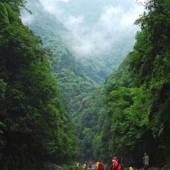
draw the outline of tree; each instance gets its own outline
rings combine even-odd
[[[168,30],[170,25],[169,16],[170,18],[169,6],[170,4],[168,0],[152,0],[147,2],[146,8],[148,12],[143,15],[136,23],[140,25],[142,30],[138,37],[136,44],[134,49],[135,49],[134,53],[131,57],[131,61],[130,62],[136,76],[135,77],[136,81],[135,86],[145,86],[149,90],[150,96],[150,104],[149,117],[151,128],[155,138],[159,143],[160,152],[161,151],[165,157],[165,162],[169,161],[169,156],[170,151],[168,145],[170,141],[169,135],[167,133],[170,128],[169,124],[170,122],[168,110],[169,108],[169,92],[170,82],[169,76],[170,78],[169,70],[170,62],[169,58],[170,54],[169,49],[169,43],[170,35]]]
[[[70,161],[76,156],[76,144],[73,127],[64,107],[63,101],[57,83],[56,79],[52,73],[52,69],[48,59],[49,57],[46,51],[42,47],[41,39],[37,37],[25,26],[21,24],[18,14],[10,3],[0,3],[2,11],[1,12],[1,18],[0,23],[2,27],[0,30],[0,71],[0,88],[1,94],[0,99],[2,102],[0,116],[1,117],[0,124],[1,129],[0,133],[1,141],[0,156],[1,154],[0,164],[9,169],[25,169],[42,168],[44,161],[51,161],[55,162],[59,160],[59,164],[65,163]]]

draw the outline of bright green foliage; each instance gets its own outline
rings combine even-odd
[[[169,131],[170,129],[170,119],[169,115],[170,103],[170,69],[170,59],[169,55],[170,37],[169,31],[170,25],[170,4],[169,0],[150,0],[146,5],[147,12],[145,12],[141,18],[135,22],[141,25],[141,31],[136,34],[136,43],[133,50],[121,65],[107,80],[104,87],[93,91],[96,87],[92,79],[97,82],[99,75],[104,77],[106,72],[98,72],[97,77],[93,71],[94,67],[90,64],[94,62],[90,59],[90,63],[85,65],[83,69],[91,79],[88,79],[86,75],[82,71],[73,56],[61,40],[60,33],[64,35],[67,31],[61,31],[62,25],[58,24],[55,28],[51,17],[44,15],[36,20],[34,24],[30,26],[37,33],[42,37],[45,46],[51,48],[54,53],[55,59],[54,72],[59,81],[59,85],[62,91],[65,103],[67,108],[72,115],[74,123],[76,123],[76,127],[79,140],[79,156],[84,159],[93,157],[97,160],[109,160],[109,165],[111,156],[115,155],[119,157],[122,156],[125,158],[125,166],[142,166],[142,158],[144,152],[148,152],[151,159],[150,165],[161,165],[169,161],[170,149],[169,145],[170,141]],[[18,76],[21,77],[27,73],[31,78],[30,85],[34,82],[33,90],[28,89],[27,95],[31,94],[28,99],[32,101],[32,105],[28,105],[30,110],[29,117],[32,121],[38,123],[39,127],[44,133],[50,137],[52,133],[46,123],[42,118],[41,113],[46,116],[46,110],[43,106],[47,107],[49,111],[46,118],[50,120],[52,114],[58,123],[57,125],[48,122],[49,125],[58,129],[54,133],[58,139],[56,143],[47,139],[40,142],[41,148],[45,148],[52,156],[56,148],[57,153],[62,153],[57,160],[63,159],[64,153],[69,153],[70,149],[74,144],[72,133],[68,130],[73,128],[71,123],[67,122],[67,127],[63,122],[69,118],[62,112],[63,108],[62,102],[58,98],[54,100],[58,107],[56,108],[50,98],[54,97],[52,93],[60,94],[53,89],[53,84],[49,86],[50,81],[45,74],[39,72],[40,67],[49,72],[45,54],[39,55],[34,55],[34,49],[30,56],[35,56],[36,62],[30,62],[35,59],[27,60],[25,65],[30,67],[29,71],[23,72]],[[14,104],[10,102],[10,108],[14,108],[18,101],[27,101],[26,92],[18,81],[14,80],[10,85],[8,89],[13,88],[9,91],[17,99]],[[105,101],[107,109],[103,106],[103,98],[104,94],[103,89],[105,88],[106,96]],[[10,20],[7,17],[3,19],[3,24],[9,24]],[[11,55],[11,59],[14,56],[20,64],[24,62],[15,55]],[[36,87],[37,83],[45,95],[41,94]],[[7,72],[3,71],[4,78],[9,78]],[[42,84],[42,78],[49,83]],[[23,109],[20,105],[20,111],[24,114]],[[15,53],[21,49],[14,48]],[[3,42],[6,47],[6,37]],[[10,78],[16,78],[14,73]],[[74,149],[72,149],[72,155],[74,155]],[[4,32],[1,37],[8,33]],[[2,11],[6,12],[4,6]],[[14,37],[15,40],[20,34]],[[5,85],[2,89],[7,89]],[[34,113],[32,117],[30,117],[31,113]],[[39,96],[35,95],[34,90]],[[46,153],[43,149],[42,154]],[[16,41],[15,44],[21,43]],[[39,41],[36,37],[35,41]],[[35,69],[35,73],[31,71]],[[64,142],[68,140],[68,144]],[[119,56],[119,51],[116,55]],[[39,73],[42,76],[38,77]],[[41,122],[44,127],[41,127]],[[30,79],[28,77],[28,84]],[[35,103],[34,98],[37,99]]]
[[[46,48],[50,48],[53,53],[54,58],[52,60],[53,67],[53,71],[58,81],[58,85],[61,90],[64,101],[64,103],[70,115],[74,114],[76,111],[76,114],[79,113],[80,105],[81,101],[89,95],[96,87],[96,85],[93,80],[88,77],[88,75],[83,72],[82,67],[83,67],[81,63],[77,62],[74,56],[70,51],[66,44],[65,40],[63,40],[62,35],[66,35],[68,34],[68,30],[53,16],[48,13],[43,9],[41,4],[38,1],[36,6],[34,5],[35,1],[33,0],[29,0],[29,2],[27,8],[31,10],[32,14],[35,15],[34,19],[29,26],[34,32],[42,38],[43,44]],[[95,75],[94,72],[89,73],[94,75]]]
[[[19,9],[20,7],[24,7],[26,2],[26,0],[0,0],[0,2],[2,2],[4,4],[10,4],[10,5],[13,9],[14,11],[15,9],[15,13],[16,11],[19,15]]]
[[[1,12],[0,23],[1,25],[0,34],[0,99],[1,103],[0,108],[1,108],[0,117],[1,117],[0,124],[0,164],[6,167],[10,170],[15,169],[33,169],[37,166],[40,170],[46,160],[56,162],[56,161],[60,164],[68,162],[72,160],[76,154],[76,146],[75,135],[73,129],[74,128],[67,115],[64,107],[60,92],[57,86],[56,78],[52,74],[51,67],[49,63],[47,54],[42,47],[41,40],[34,35],[28,28],[22,25],[18,17],[18,15],[13,9],[10,4],[4,3],[0,3]],[[16,5],[20,1],[16,1]]]
[[[169,32],[170,22],[170,14],[169,10],[170,4],[169,0],[151,0],[146,4],[147,13],[144,13],[142,17],[135,22],[141,25],[141,31],[136,34],[136,43],[134,46],[134,51],[130,53],[127,60],[129,62],[124,62],[117,71],[110,76],[106,84],[106,103],[109,107],[108,117],[103,128],[103,140],[107,139],[110,141],[105,144],[112,145],[114,153],[112,153],[117,155],[131,158],[131,162],[125,163],[129,165],[142,165],[140,160],[144,152],[148,152],[152,159],[151,164],[154,165],[167,163],[170,160],[169,155],[170,151],[169,149],[170,137],[169,139],[170,121],[169,113],[170,105],[170,93],[169,89],[170,85],[170,55],[169,42],[170,36]],[[109,129],[110,140],[104,132]],[[129,156],[129,149],[131,153]],[[161,154],[161,157],[157,156]]]
[[[61,39],[62,35],[70,35],[69,31],[53,16],[42,8],[42,7],[37,0],[36,5],[34,0],[29,0],[27,8],[30,9],[34,17],[35,13],[35,16],[31,23],[27,23],[30,28],[38,35],[42,38],[44,46],[50,48],[53,52],[54,56],[53,71],[57,78],[59,87],[60,87],[64,99],[64,103],[74,122],[76,126],[76,131],[78,136],[79,142],[79,155],[77,159],[81,161],[89,159],[103,160],[107,160],[106,147],[101,147],[102,133],[100,133],[105,119],[106,118],[107,110],[104,106],[103,102],[104,92],[103,87],[99,89],[97,83],[101,83],[112,68],[116,68],[120,62],[121,58],[126,52],[131,43],[130,41],[126,42],[127,37],[119,41],[116,46],[112,51],[108,51],[104,53],[99,54],[88,59],[86,58],[82,58],[81,61],[77,61],[68,46],[67,48],[65,39]],[[79,2],[81,1],[76,2],[70,1],[68,6],[69,10],[66,10],[66,12],[70,11],[70,5],[74,5],[73,6],[72,10],[76,13],[80,10],[82,12],[81,6],[76,10],[79,5],[83,3],[87,4],[89,8],[89,3],[85,1]],[[90,9],[94,16],[95,12],[91,10],[91,6],[88,11],[82,11],[90,15],[89,21],[94,19],[89,11]],[[91,5],[96,6],[95,2],[91,1]],[[98,5],[107,3],[103,1],[98,4]],[[128,84],[129,80],[125,82]],[[126,77],[124,74],[124,79]],[[110,148],[112,147],[110,143]]]
[[[167,133],[170,129],[170,123],[169,110],[170,102],[169,104],[170,99],[169,95],[170,93],[169,89],[170,85],[170,55],[169,42],[170,36],[169,32],[170,22],[169,18],[170,16],[170,10],[169,12],[170,2],[167,0],[152,0],[148,2],[146,7],[149,12],[142,16],[142,17],[136,22],[141,25],[142,30],[140,34],[140,40],[142,37],[143,41],[142,46],[140,45],[138,40],[135,47],[134,55],[131,56],[131,64],[135,72],[139,71],[136,75],[136,85],[140,85],[142,84],[146,85],[149,90],[150,94],[150,107],[149,116],[152,130],[155,137],[159,142],[159,145],[167,160],[169,160],[168,156],[170,152],[169,147],[170,139]]]
[[[142,87],[138,88],[134,87],[134,82],[133,78],[134,76],[129,70],[129,57],[121,64],[118,70],[111,75],[106,83],[106,93],[107,91],[106,100],[106,104],[108,105],[109,109],[108,115],[103,127],[102,136],[102,144],[103,148],[106,144],[108,146],[105,154],[110,156],[116,155],[120,158],[121,156],[125,157],[125,166],[129,166],[133,164],[135,166],[142,166],[141,158],[143,154],[146,150],[152,155],[153,153],[153,149],[157,143],[153,141],[153,136],[152,136],[149,124],[149,116],[150,100],[149,102],[150,97],[149,93],[147,93],[146,89]],[[134,55],[132,53],[128,56]],[[149,144],[152,143],[152,146]],[[129,152],[131,153],[129,156]]]

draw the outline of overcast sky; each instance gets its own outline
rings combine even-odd
[[[136,31],[139,30],[139,27],[134,25],[135,20],[143,13],[144,7],[141,3],[146,2],[143,0],[121,0],[117,1],[115,0],[116,4],[108,4],[102,7],[100,14],[98,16],[96,21],[90,25],[86,22],[87,20],[86,18],[87,16],[79,12],[79,15],[74,15],[65,10],[61,5],[59,6],[60,1],[64,1],[61,3],[65,3],[69,4],[69,0],[40,0],[45,9],[52,14],[56,16],[56,18],[60,20],[72,33],[75,37],[66,37],[69,44],[73,51],[78,55],[90,56],[96,54],[96,52],[101,51],[109,50],[110,48],[114,48],[114,44],[121,40],[126,38],[126,37],[134,39]],[[29,16],[23,18],[24,23],[31,21]],[[92,0],[95,1],[97,7],[97,0]],[[33,15],[32,17],[31,19],[33,19]],[[128,5],[128,10],[127,8]]]

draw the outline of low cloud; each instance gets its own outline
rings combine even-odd
[[[84,16],[69,16],[65,22],[64,23],[66,27],[70,30],[74,36],[69,39],[69,37],[66,37],[69,44],[69,45],[73,51],[75,53],[79,56],[90,57],[94,55],[94,56],[105,51],[109,50],[114,48],[115,44],[125,38],[129,37],[129,39],[134,39],[136,31],[139,30],[139,27],[134,25],[135,20],[138,18],[142,11],[141,7],[134,3],[134,5],[128,10],[124,8],[123,9],[123,4],[117,5],[116,6],[110,5],[103,7],[102,12],[98,19],[98,21],[89,26],[87,25],[86,25]]]
[[[90,57],[111,49],[113,49],[116,43],[123,39],[134,39],[136,31],[139,30],[139,27],[134,25],[135,20],[142,14],[144,10],[144,6],[140,5],[139,1],[144,3],[144,0],[129,0],[123,1],[125,0],[114,1],[118,3],[111,4],[112,1],[107,1],[111,3],[109,3],[100,9],[100,13],[97,20],[91,24],[87,23],[87,16],[83,14],[75,15],[67,11],[60,3],[67,3],[69,6],[69,0],[39,0],[45,9],[47,11],[53,15],[64,24],[65,27],[69,30],[71,34],[67,34],[64,38],[66,39],[69,46],[72,50],[77,56]],[[33,20],[32,16],[25,17],[23,19],[25,23],[29,23]],[[64,1],[66,2],[59,2]]]
[[[29,25],[33,22],[34,18],[34,16],[32,15],[28,15],[28,12],[24,11],[22,13],[22,22],[27,25]]]

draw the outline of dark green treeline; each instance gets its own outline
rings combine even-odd
[[[170,128],[170,116],[169,112],[170,108],[170,19],[170,0],[150,0],[146,5],[146,12],[135,22],[141,26],[141,31],[136,34],[136,42],[133,50],[119,67],[108,79],[105,84],[106,94],[105,102],[109,109],[108,114],[101,131],[102,141],[101,139],[102,148],[106,148],[103,152],[105,156],[114,154],[119,157],[123,156],[125,165],[128,166],[142,167],[142,161],[143,153],[146,152],[150,155],[150,166],[169,166],[170,158],[170,134],[169,136]]]
[[[24,1],[20,0],[1,0],[0,3],[0,169],[6,168],[10,170],[41,169],[46,161],[50,161],[58,164],[69,163],[75,156],[77,152],[77,144],[76,144],[74,128],[65,110],[64,106],[56,80],[52,73],[49,59],[51,57],[42,46],[41,40],[37,37],[25,26],[21,23],[19,10],[21,6],[24,6]]]
[[[72,116],[73,119],[76,124],[79,135],[80,148],[79,153],[81,153],[82,161],[89,157],[95,160],[103,160],[111,164],[111,158],[114,154],[119,157],[124,157],[124,165],[129,166],[142,167],[142,161],[143,153],[146,152],[150,155],[150,166],[162,166],[170,162],[170,138],[169,134],[170,128],[170,53],[170,35],[169,31],[170,25],[170,4],[169,0],[150,0],[146,5],[147,12],[135,22],[141,26],[141,31],[136,34],[136,42],[133,50],[127,57],[117,70],[110,75],[103,86],[95,91],[90,95],[77,104],[81,106],[78,113]],[[0,96],[0,164],[9,169],[30,169],[41,161],[48,160],[59,164],[71,159],[76,153],[73,127],[65,111],[63,102],[60,96],[56,81],[51,72],[51,68],[48,58],[49,56],[41,46],[41,40],[36,37],[29,29],[21,24],[19,17],[19,5],[22,6],[24,2],[15,0],[6,2],[1,0],[0,7]],[[78,97],[77,101],[81,101]]]

